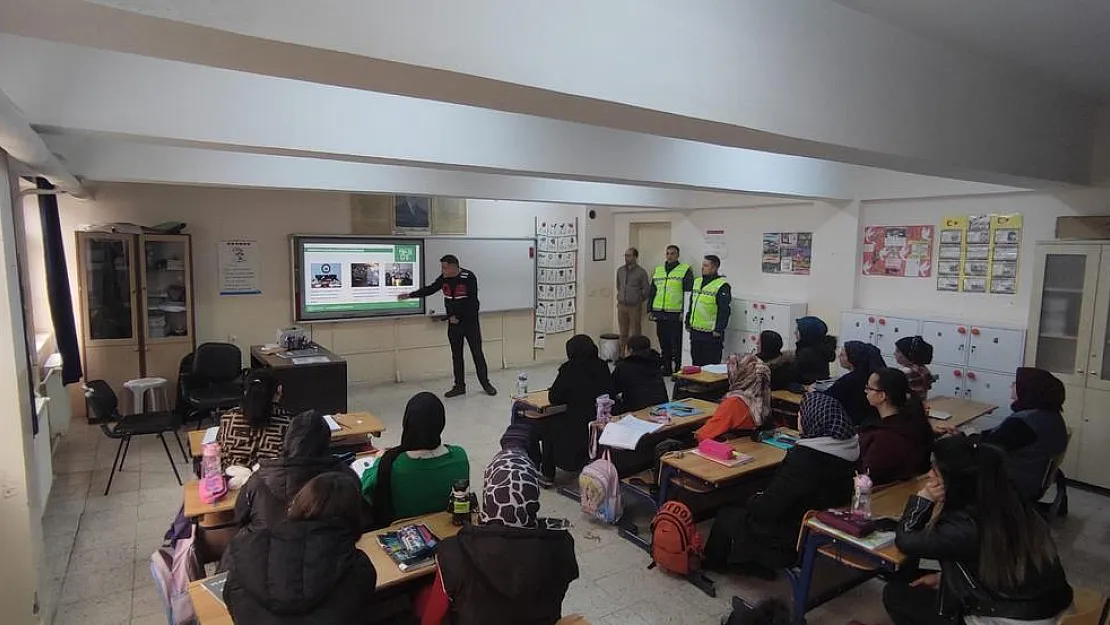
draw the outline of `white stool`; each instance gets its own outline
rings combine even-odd
[[[132,392],[134,413],[139,414],[145,413],[145,397],[147,392],[151,392],[151,411],[167,410],[169,406],[166,394],[166,389],[168,382],[165,378],[157,377],[145,377],[124,382],[124,387]]]

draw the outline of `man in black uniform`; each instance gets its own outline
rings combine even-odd
[[[496,395],[497,391],[489,381],[487,364],[482,349],[482,340],[479,322],[479,311],[478,288],[476,275],[468,270],[460,268],[457,256],[449,254],[441,258],[441,275],[431,284],[419,290],[399,295],[398,299],[423,298],[442,290],[448,319],[448,337],[452,352],[454,380],[454,387],[444,394],[449,398],[466,394],[463,354],[464,339],[469,344],[479,381],[488,395]]]

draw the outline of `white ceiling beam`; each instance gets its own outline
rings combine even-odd
[[[220,3],[173,0],[7,0],[0,5],[0,29],[14,33],[201,64],[470,105],[654,134],[932,175],[1023,186],[1053,181],[1084,184],[1090,181],[1090,139],[1095,102],[996,63],[914,35],[834,3],[809,0],[701,0],[693,4],[652,0],[570,1],[554,4],[493,0],[462,5],[452,0],[400,3],[381,0],[318,0],[310,4],[249,0]]]
[[[76,178],[56,157],[47,147],[41,138],[31,127],[21,112],[2,90],[0,90],[0,151],[5,152],[25,166],[35,174],[44,177],[59,190],[81,199],[90,197],[89,193]]]

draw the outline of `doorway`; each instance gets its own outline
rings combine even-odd
[[[630,246],[637,248],[640,254],[639,261],[650,277],[655,267],[664,262],[665,248],[672,243],[670,222],[649,222],[647,223],[630,223],[629,228],[629,238]],[[645,314],[642,320],[643,333],[650,338],[654,347],[659,348],[654,324],[648,320],[646,311],[650,303],[645,308]]]

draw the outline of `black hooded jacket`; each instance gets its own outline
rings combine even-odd
[[[323,521],[286,522],[258,532],[240,532],[229,545],[234,564],[229,571],[223,597],[235,623],[277,625],[352,625],[370,622],[377,578],[375,569],[367,556],[356,548],[357,535],[348,527]]]
[[[579,577],[573,538],[568,531],[540,529],[523,529],[497,525],[469,525],[462,528],[456,537],[445,539],[437,549],[437,558],[446,593],[451,601],[451,624],[456,625],[552,625],[560,619],[562,602],[570,583]]]
[[[635,351],[616,364],[612,374],[615,391],[619,397],[618,404],[614,409],[614,414],[635,411],[669,401],[668,394],[662,374],[662,358],[655,350]]]
[[[243,487],[236,502],[235,517],[239,527],[255,531],[263,529],[284,520],[287,508],[293,498],[303,485],[318,475],[332,471],[348,472],[354,477],[354,470],[328,453],[332,434],[325,421],[313,412],[300,414],[293,419],[286,432],[281,457],[264,461]]]

